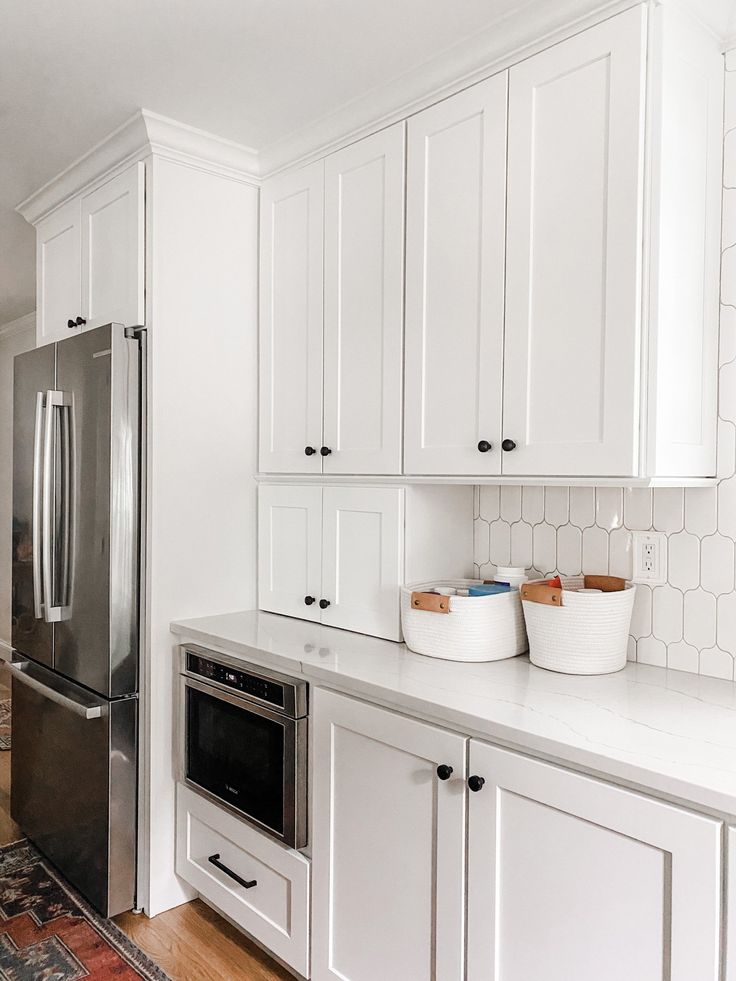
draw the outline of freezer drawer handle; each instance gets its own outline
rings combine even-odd
[[[17,680],[49,700],[87,720],[99,718],[102,713],[102,706],[85,706],[47,686],[27,674],[23,669],[26,662],[8,664],[10,669]]]
[[[217,868],[246,889],[249,889],[257,885],[257,880],[245,880],[222,863],[220,861],[220,854],[218,853],[208,857],[208,862],[212,864]]]

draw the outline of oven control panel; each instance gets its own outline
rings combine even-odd
[[[217,683],[234,690],[246,696],[252,697],[281,709],[284,709],[284,689],[281,684],[248,672],[239,670],[187,651],[187,671],[192,674]]]

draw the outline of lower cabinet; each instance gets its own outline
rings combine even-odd
[[[303,855],[269,839],[236,817],[180,783],[177,788],[177,817],[176,872],[198,891],[201,897],[241,927],[284,962],[306,977],[309,973],[309,892],[310,862]]]
[[[338,694],[316,690],[313,702],[313,978],[370,981],[385,978],[449,981],[715,981],[719,978],[721,909],[721,824],[717,821],[555,766],[486,744]]]
[[[465,817],[466,738],[343,696],[319,689],[313,692],[313,814],[312,833],[313,861],[312,980],[369,981],[462,981],[464,973]]]
[[[721,823],[552,765],[470,740],[470,774],[485,781],[478,792],[470,794],[468,836],[468,981],[624,981],[717,981],[719,973]]]

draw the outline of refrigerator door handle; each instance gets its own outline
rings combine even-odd
[[[50,390],[46,392],[43,448],[43,471],[41,500],[42,550],[42,576],[44,592],[44,618],[48,623],[59,622],[64,618],[67,596],[63,604],[56,604],[57,584],[54,572],[54,514],[55,452],[56,446],[54,424],[57,408],[71,408],[71,400],[65,392]],[[62,537],[64,567],[62,584],[65,595],[68,588],[70,550],[69,545],[70,523],[70,455],[71,425],[61,441],[65,456],[62,461],[64,486],[64,508]]]
[[[45,698],[55,703],[81,717],[88,720],[100,718],[102,714],[102,706],[98,705],[86,706],[44,684],[24,671],[29,662],[14,662],[7,664],[15,679],[40,694]]]
[[[41,485],[42,475],[42,458],[43,424],[45,397],[43,392],[36,392],[36,401],[33,452],[32,489],[32,560],[34,615],[36,619],[43,619],[44,613],[41,549],[42,533],[42,489]]]

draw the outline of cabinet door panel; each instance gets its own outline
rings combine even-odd
[[[139,162],[82,198],[82,287],[83,315],[87,321],[86,330],[112,321],[132,326],[144,323],[144,250],[145,246],[144,215],[145,196],[144,185],[145,164]]]
[[[462,981],[464,973],[465,739],[459,735],[317,688],[313,702],[313,943],[312,978],[316,981],[375,981],[380,978],[407,981]],[[454,767],[451,780],[439,781],[435,769],[442,762]]]
[[[405,472],[422,474],[496,474],[500,472],[504,270],[507,76],[504,72],[412,117],[408,123],[406,327]],[[491,452],[478,452],[481,439],[494,444]]]
[[[405,124],[401,122],[332,155],[325,161],[325,314],[324,443],[333,450],[323,463],[324,473],[401,473],[402,348],[403,332],[404,151]]]
[[[320,611],[317,602],[320,595],[322,513],[322,488],[284,485],[261,485],[259,489],[258,579],[259,583],[259,609],[312,620],[319,620]],[[304,602],[307,596],[314,597],[315,602],[309,605]]]
[[[400,641],[400,586],[403,580],[403,488],[324,487],[323,496],[323,547],[322,596],[331,604],[322,614],[322,622],[328,625]]]
[[[36,326],[37,344],[41,345],[58,340],[79,332],[79,328],[67,328],[67,322],[81,314],[81,263],[80,210],[79,200],[75,199],[62,206],[37,225],[37,322]]]
[[[468,981],[529,981],[530,977],[552,981],[649,981],[666,977],[673,981],[717,981],[719,967],[720,887],[720,823],[565,770],[472,740],[470,746],[470,772],[485,777],[485,786],[471,797],[469,808]]]
[[[261,194],[260,351],[260,469],[265,472],[322,472],[322,457],[317,452],[310,456],[305,455],[305,446],[319,449],[322,444],[323,326],[323,225],[324,165],[321,161],[297,171],[278,176],[264,183]]]
[[[513,475],[635,475],[638,471],[638,452],[643,152],[644,127],[645,9],[638,7],[553,47],[511,69],[509,77],[509,140],[507,263],[504,401],[504,437],[516,441],[516,450],[503,456],[503,473]]]

